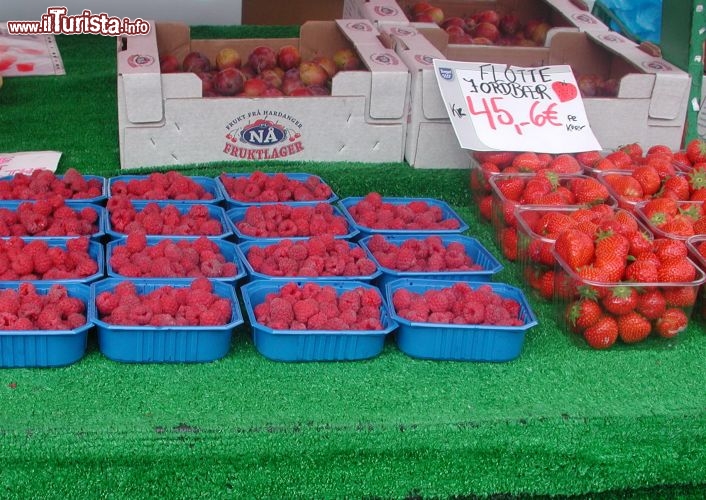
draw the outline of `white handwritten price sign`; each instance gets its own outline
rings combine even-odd
[[[453,126],[462,148],[475,150],[538,151],[550,153],[578,152],[602,149],[592,131],[570,65],[561,65],[527,68],[497,64],[453,61],[434,59],[434,67],[439,87]]]
[[[61,152],[53,151],[36,151],[32,152],[24,152],[0,153],[0,177],[21,173],[29,175],[36,170],[47,170],[56,171],[61,156]]]

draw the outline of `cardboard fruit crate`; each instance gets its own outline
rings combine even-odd
[[[617,97],[585,97],[583,101],[592,131],[603,149],[614,149],[626,144],[637,142],[646,148],[660,143],[675,150],[681,147],[690,84],[689,75],[656,55],[644,51],[640,46],[614,32],[556,32],[545,47],[506,47],[475,45],[450,45],[445,33],[439,28],[423,28],[407,27],[384,27],[397,53],[411,71],[411,107],[405,154],[406,161],[417,168],[449,167],[466,168],[471,164],[468,151],[461,148],[449,119],[446,105],[442,99],[433,67],[433,59],[495,63],[527,67],[561,64],[569,64],[577,74],[599,75],[605,79],[612,78],[618,81]],[[615,116],[621,117],[619,127],[615,121]]]
[[[441,10],[445,19],[456,17],[464,18],[481,11],[492,9],[501,14],[511,13],[517,16],[523,23],[531,19],[540,19],[545,20],[556,29],[575,29],[583,31],[609,31],[608,27],[589,12],[588,6],[581,0],[475,0],[433,0],[427,3]],[[345,0],[343,10],[344,18],[366,18],[378,25],[393,25],[402,26],[406,25],[421,26],[430,24],[417,22],[410,16],[412,7],[420,0]]]
[[[182,23],[151,22],[150,34],[118,38],[118,112],[121,164],[122,168],[162,165],[167,166],[216,161],[241,160],[396,162],[402,161],[406,129],[409,75],[407,68],[393,51],[383,46],[373,25],[365,20],[313,21],[302,25],[299,38],[209,40],[192,40],[188,26]],[[338,73],[333,77],[331,96],[245,98],[202,97],[202,82],[195,73],[160,73],[159,59],[162,54],[173,54],[180,60],[190,51],[201,51],[213,61],[220,48],[233,47],[244,56],[261,44],[276,49],[285,45],[297,45],[304,61],[319,55],[332,56],[337,49],[349,48],[357,51],[365,69]]]

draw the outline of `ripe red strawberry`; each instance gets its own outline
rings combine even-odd
[[[555,287],[556,275],[554,271],[550,270],[541,274],[539,278],[537,288],[541,297],[548,300],[552,299],[554,295]]]
[[[694,280],[696,276],[696,269],[688,259],[676,257],[678,258],[663,259],[658,269],[658,273],[659,281],[672,283],[673,282],[689,282]]]
[[[638,206],[638,210],[642,213],[645,218],[656,224],[660,224],[666,221],[670,217],[672,217],[678,213],[678,205],[676,199],[660,197],[658,198],[654,198]]]
[[[653,246],[654,252],[660,261],[672,258],[682,258],[687,256],[688,250],[684,241],[664,238],[654,240]]]
[[[678,286],[676,287],[663,287],[663,292],[664,298],[668,307],[674,307],[687,308],[693,306],[696,301],[698,288],[695,286]]]
[[[571,329],[577,333],[581,333],[586,329],[596,324],[602,315],[602,311],[600,305],[595,301],[587,298],[583,298],[568,304],[566,312],[566,319]]]
[[[663,314],[667,306],[666,299],[660,290],[656,289],[652,289],[646,291],[639,296],[637,305],[635,310],[649,320],[656,320]]]
[[[575,157],[579,163],[585,166],[589,167],[593,167],[596,163],[602,159],[602,154],[598,151],[590,151],[586,152],[582,152],[576,153]]]
[[[630,155],[626,152],[620,149],[619,149],[606,155],[606,158],[612,161],[616,165],[618,169],[627,169],[631,167],[633,163],[633,160]]]
[[[670,193],[678,200],[688,200],[690,195],[690,186],[689,181],[684,175],[673,175],[665,180],[662,187],[664,196]]]
[[[508,175],[494,179],[496,187],[505,198],[512,201],[518,201],[522,197],[525,186],[525,178],[520,176]]]
[[[472,154],[478,161],[483,163],[487,162],[495,164],[500,168],[503,168],[511,164],[517,153],[513,152],[499,151],[476,151]]]
[[[620,150],[628,155],[633,163],[637,163],[642,159],[643,153],[643,148],[637,143],[632,143],[619,147]]]
[[[659,281],[658,269],[659,265],[650,259],[640,257],[627,265],[624,272],[624,279],[629,282],[654,283]]]
[[[595,349],[606,349],[614,344],[618,337],[618,326],[616,321],[613,317],[606,315],[602,315],[594,325],[584,330],[583,334],[584,338],[589,345]]]
[[[677,214],[662,224],[655,224],[655,226],[671,236],[686,237],[694,235],[695,233],[693,225],[693,219],[687,215],[681,214]]]
[[[642,165],[637,167],[633,170],[632,175],[640,184],[643,190],[644,195],[651,196],[659,191],[661,184],[661,179],[657,170],[653,165]]]
[[[636,257],[636,258],[645,253],[650,252],[651,254],[653,244],[652,242],[652,238],[642,231],[633,231],[628,237],[629,242],[630,246],[629,255]]]
[[[688,324],[688,318],[683,310],[679,308],[668,308],[656,322],[655,327],[656,330],[659,335],[664,338],[673,338],[686,328]]]
[[[605,310],[615,315],[623,315],[633,311],[638,303],[638,294],[635,288],[628,286],[619,285],[614,287],[609,291],[605,295],[601,300],[601,304]]]
[[[592,177],[584,177],[582,178],[572,179],[570,182],[571,189],[578,204],[592,204],[604,202],[610,197],[607,189],[604,184]]]
[[[642,341],[648,337],[652,328],[650,321],[646,318],[637,312],[632,311],[617,318],[618,336],[624,342],[630,344]]]
[[[603,178],[613,189],[617,195],[626,200],[631,201],[638,201],[644,199],[644,192],[639,182],[630,175],[614,173],[605,174]]]
[[[697,138],[692,140],[687,144],[686,153],[689,160],[692,164],[703,162],[706,162],[706,142],[701,139]]]
[[[611,231],[603,232],[599,231],[595,242],[594,263],[597,267],[601,267],[609,271],[609,276],[612,281],[619,281],[627,264],[627,258],[630,247],[629,241],[627,237],[619,233],[615,233]]]
[[[507,227],[502,229],[501,234],[501,240],[502,252],[505,257],[509,260],[513,261],[517,259],[517,243],[518,239],[517,230],[511,227]]]
[[[555,243],[555,250],[571,269],[576,270],[586,265],[591,262],[594,256],[594,243],[592,238],[588,235],[577,229],[568,229],[557,236]]]
[[[512,166],[518,168],[522,172],[536,172],[545,165],[543,163],[536,153],[532,152],[524,152],[516,155],[512,162]]]
[[[554,172],[568,174],[581,172],[582,168],[576,158],[568,154],[559,154],[550,161],[547,168]]]

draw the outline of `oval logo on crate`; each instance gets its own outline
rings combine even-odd
[[[433,65],[433,57],[428,55],[422,54],[419,54],[415,55],[415,60],[421,64],[429,65],[429,66]]]
[[[597,22],[595,18],[589,14],[585,13],[580,13],[576,14],[573,14],[572,17],[574,20],[587,24],[597,24]]]
[[[152,65],[155,61],[154,57],[147,55],[135,54],[128,57],[128,64],[132,67],[142,67]]]
[[[373,10],[378,15],[384,17],[393,16],[397,14],[397,10],[386,6],[375,6]]]
[[[267,160],[288,157],[301,153],[304,149],[301,139],[302,133],[302,123],[294,117],[286,113],[275,111],[255,111],[238,116],[226,125],[225,143],[223,152],[229,156],[247,160]]]
[[[371,54],[370,59],[373,61],[383,65],[394,66],[399,64],[399,61],[393,56],[389,54],[384,53],[382,54]]]
[[[371,25],[364,22],[358,22],[354,23],[351,23],[347,25],[347,27],[353,30],[357,31],[361,31],[368,32],[372,31],[372,27]]]

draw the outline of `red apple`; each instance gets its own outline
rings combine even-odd
[[[272,87],[269,87],[259,96],[264,97],[280,97],[285,95],[280,89]]]
[[[530,37],[539,47],[545,44],[547,33],[552,27],[549,23],[545,22],[540,22],[534,29]]]
[[[619,80],[615,78],[607,78],[602,84],[600,88],[601,92],[599,93],[603,96],[608,97],[617,97],[619,90]]]
[[[449,34],[449,44],[459,44],[468,45],[473,44],[473,40],[471,36],[466,33],[461,34]]]
[[[456,25],[451,25],[445,28],[445,30],[450,37],[453,35],[457,36],[466,35],[466,33],[464,29],[460,26]]]
[[[442,9],[438,7],[433,7],[424,12],[424,13],[430,17],[433,22],[439,25],[444,22],[444,13]]]
[[[160,57],[160,71],[163,73],[174,73],[180,71],[180,67],[178,59],[174,55],[170,54],[166,54]]]
[[[338,49],[333,55],[333,60],[337,67],[339,71],[346,70],[356,70],[360,68],[362,64],[358,56],[353,50],[349,49]]]
[[[307,87],[300,87],[300,88],[293,89],[291,93],[287,94],[287,95],[296,97],[307,96],[312,96],[313,94],[311,90]]]
[[[262,71],[260,77],[269,87],[280,88],[282,85],[282,81],[283,71],[281,74],[276,70],[280,68],[273,69],[267,69]]]
[[[500,37],[500,32],[498,28],[494,24],[487,22],[480,22],[475,28],[472,33],[473,38],[486,38],[493,43]]]
[[[240,68],[242,61],[241,57],[237,50],[233,48],[222,48],[218,53],[216,57],[216,66],[218,70],[221,70],[232,67],[233,68]]]
[[[235,68],[227,68],[220,71],[216,74],[214,82],[214,90],[220,94],[226,96],[231,96],[242,92],[245,80],[244,76],[240,70]]]
[[[197,51],[193,51],[186,55],[183,61],[182,66],[184,72],[191,72],[198,73],[209,72],[211,68],[210,60],[203,54]]]
[[[516,15],[508,14],[503,16],[500,20],[499,27],[501,32],[506,35],[513,35],[519,31],[521,27],[519,19]]]
[[[273,69],[277,64],[277,55],[272,48],[265,46],[257,46],[250,54],[248,58],[248,62],[257,75],[266,69]]]
[[[329,78],[328,74],[324,68],[318,64],[310,61],[304,62],[299,66],[300,77],[302,82],[305,86],[318,85],[323,85],[327,82]]]
[[[244,82],[242,91],[246,96],[251,97],[256,97],[261,95],[267,90],[268,86],[264,80],[260,78],[252,78]]]
[[[207,73],[197,73],[197,76],[201,79],[202,85],[202,94],[213,90],[214,86],[215,78],[215,72],[209,72]]]
[[[441,23],[441,27],[446,30],[451,26],[458,26],[465,30],[466,24],[464,19],[460,17],[451,17],[446,19]]]
[[[412,6],[411,11],[413,15],[415,15],[426,11],[432,8],[432,5],[426,2],[417,2]]]
[[[282,86],[280,90],[286,95],[292,95],[293,92],[298,89],[305,88],[305,86],[299,78],[285,78],[283,81]]]
[[[434,21],[431,16],[425,12],[413,15],[413,22],[422,23],[434,23]]]
[[[301,57],[300,52],[298,48],[292,45],[285,45],[278,50],[277,55],[277,65],[285,71],[294,67],[298,67],[301,62]]]
[[[312,95],[316,95],[320,96],[325,95],[330,95],[331,93],[329,89],[325,86],[319,85],[313,85],[308,87],[308,88]]]
[[[481,11],[473,15],[475,20],[479,23],[487,22],[497,26],[499,25],[501,17],[497,11],[491,9],[487,10]]]
[[[312,62],[315,62],[324,68],[328,74],[329,78],[333,78],[333,76],[337,73],[338,69],[335,63],[332,58],[324,56],[317,56],[312,59]]]
[[[257,76],[257,74],[250,64],[246,63],[246,64],[242,65],[240,69],[245,79],[248,79],[253,78]]]

